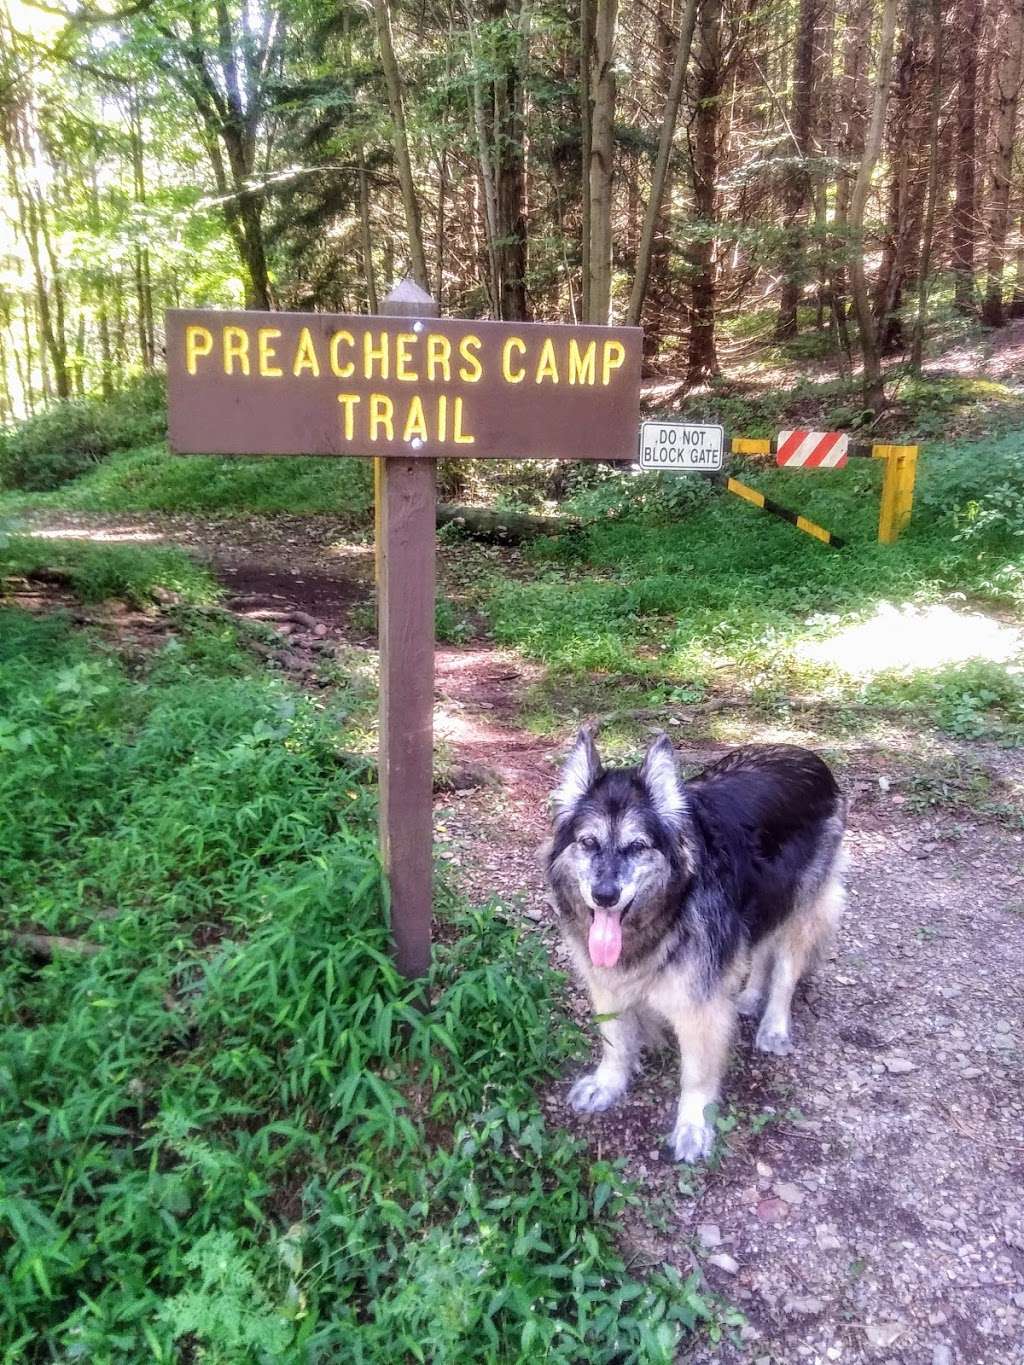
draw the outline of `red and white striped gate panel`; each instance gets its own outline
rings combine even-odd
[[[847,433],[793,430],[778,432],[776,461],[779,466],[811,468],[839,468],[846,465],[849,440]]]

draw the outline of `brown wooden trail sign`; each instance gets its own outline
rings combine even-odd
[[[380,846],[391,897],[391,926],[397,965],[408,977],[424,976],[430,965],[432,901],[432,813],[436,458],[634,460],[638,443],[641,329],[439,319],[431,296],[406,280],[383,301],[381,316],[174,310],[166,324],[170,444],[177,453],[375,456],[380,669]]]

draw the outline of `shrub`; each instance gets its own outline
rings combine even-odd
[[[152,442],[164,434],[166,427],[166,397],[163,376],[144,375],[111,399],[86,398],[61,401],[21,423],[0,433],[0,487],[43,491],[59,487],[107,457],[113,451]]]

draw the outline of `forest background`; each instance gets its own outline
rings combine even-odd
[[[54,398],[116,391],[130,375],[160,366],[164,308],[198,305],[370,312],[396,280],[408,272],[453,316],[642,323],[651,373],[677,377],[685,390],[720,383],[737,338],[798,342],[796,355],[828,356],[844,374],[861,362],[863,408],[883,406],[886,357],[905,356],[911,373],[920,370],[929,317],[957,312],[996,327],[1024,308],[1024,173],[1018,133],[1024,12],[1021,0],[668,0],[423,4],[136,0],[119,7],[6,1],[0,22],[3,146],[0,419],[26,417]]]

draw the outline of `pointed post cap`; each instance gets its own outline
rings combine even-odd
[[[382,301],[380,311],[383,316],[414,317],[436,317],[440,314],[437,302],[410,277],[406,277],[393,288]]]

